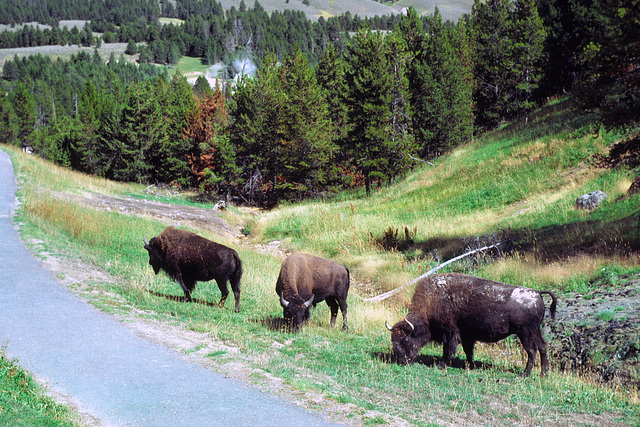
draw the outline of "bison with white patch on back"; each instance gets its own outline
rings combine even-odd
[[[537,352],[540,353],[542,374],[546,374],[549,368],[546,342],[541,333],[540,328],[546,309],[541,294],[549,294],[553,300],[550,308],[551,318],[555,317],[557,298],[553,292],[535,290],[505,284],[462,274],[453,273],[432,276],[422,279],[418,283],[406,318],[390,328],[394,355],[399,364],[412,363],[423,346],[432,340],[443,344],[443,354],[442,367],[449,363],[461,341],[470,367],[474,368],[473,353],[475,341],[494,343],[514,334],[518,336],[529,357],[522,376],[528,376],[532,369]]]
[[[347,305],[346,301],[350,283],[349,270],[336,262],[327,260],[307,254],[296,253],[289,256],[283,261],[276,286],[276,292],[280,298],[280,303],[283,308],[285,321],[296,331],[300,329],[301,324],[310,317],[310,306],[325,300],[331,311],[331,327],[335,325],[339,306],[343,316],[343,330],[348,330],[347,321]]]
[[[219,305],[223,307],[229,293],[226,281],[229,281],[235,297],[235,312],[239,312],[240,284],[242,273],[241,261],[236,251],[230,248],[207,239],[191,232],[168,226],[160,235],[145,243],[145,248],[149,254],[149,263],[153,268],[156,275],[162,270],[179,283],[184,292],[186,301],[191,301],[191,293],[194,289],[197,281],[208,281],[214,279],[217,283],[222,295]]]

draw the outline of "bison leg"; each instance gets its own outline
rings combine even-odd
[[[226,279],[224,280],[220,280],[216,279],[216,281],[221,292],[221,298],[219,302],[219,307],[223,308],[224,306],[229,293],[228,287],[227,286]]]
[[[185,281],[180,271],[179,268],[176,274],[176,279],[177,281],[180,285],[185,295],[185,301],[187,302],[191,302],[192,300],[190,293],[190,290],[194,289],[195,285],[195,282],[189,282],[185,283]]]
[[[530,375],[534,364],[536,354],[538,349],[535,343],[535,340],[527,330],[520,335],[518,335],[521,341],[523,348],[527,352],[528,358],[525,368],[521,376],[525,377]]]
[[[547,344],[541,333],[538,332],[535,337],[536,345],[538,350],[540,354],[541,362],[541,372],[543,376],[546,375],[549,369],[549,363],[547,353]]]
[[[443,331],[443,358],[442,362],[438,365],[443,368],[450,364],[451,359],[455,354],[458,345],[457,334],[455,331]]]
[[[242,271],[239,267],[238,270],[231,276],[230,281],[231,287],[233,291],[235,299],[235,312],[238,313],[239,311],[240,289],[240,282],[242,274]]]
[[[239,311],[239,307],[240,293],[239,289],[238,291],[234,290],[235,304],[235,313],[238,313]]]
[[[336,320],[338,311],[338,303],[334,297],[330,297],[326,299],[326,302],[329,307],[331,312],[330,325],[332,327],[336,326],[335,325]]]
[[[348,331],[347,318],[347,306],[346,299],[338,299],[338,301],[343,317],[343,331]]]
[[[462,339],[462,343],[463,347],[470,369],[474,369],[475,368],[475,364],[473,359],[474,353],[474,349],[475,341],[467,338],[468,339]]]

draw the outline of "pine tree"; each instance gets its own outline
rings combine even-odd
[[[161,107],[151,83],[149,81],[135,84],[129,91],[127,101],[123,110],[121,126],[122,131],[120,142],[121,153],[113,169],[114,179],[130,182],[149,182],[152,175],[153,166],[149,160],[152,152],[161,148],[166,144],[167,136],[167,125],[163,117]]]
[[[511,69],[513,62],[513,43],[511,39],[510,22],[510,0],[488,0],[484,3],[480,0],[475,0],[472,11],[474,30],[476,37],[476,53],[475,74],[477,81],[474,96],[477,125],[490,129],[495,127],[507,116],[509,109],[510,88],[514,87]]]
[[[264,198],[266,193],[273,190],[273,186],[280,168],[279,158],[280,136],[278,132],[281,126],[282,118],[282,111],[280,106],[285,105],[286,101],[278,71],[277,57],[273,53],[267,55],[255,78],[244,75],[239,80],[235,90],[231,112],[233,124],[231,130],[231,141],[237,148],[243,173],[244,185],[242,192],[244,197],[251,203],[275,203]]]
[[[10,101],[8,93],[5,93],[0,87],[0,143],[13,145],[17,144],[16,136],[18,132],[17,125],[17,118],[13,106]]]
[[[150,163],[154,166],[151,175],[153,180],[157,182],[175,182],[185,185],[193,184],[190,178],[190,169],[187,156],[190,152],[191,147],[184,134],[189,125],[188,117],[197,109],[197,101],[193,89],[185,77],[179,72],[175,73],[168,85],[164,77],[157,78],[155,87],[158,100],[163,113],[163,119],[166,124],[166,139],[163,144],[158,144],[150,154]]]
[[[298,47],[291,56],[285,57],[280,70],[286,83],[283,88],[287,99],[283,118],[281,159],[283,168],[281,183],[276,183],[275,190],[282,190],[285,197],[289,198],[294,194],[316,193],[321,191],[332,173],[328,167],[336,149],[333,140],[333,130],[329,116],[326,99],[305,54]]]
[[[619,126],[637,122],[640,115],[640,26],[640,2],[636,0],[600,0],[593,3],[588,11],[591,15],[592,30],[581,53],[580,59],[582,71],[574,94],[581,108],[588,109],[596,109],[600,111],[606,124],[610,126]]]
[[[407,70],[412,58],[412,53],[408,51],[406,41],[396,30],[386,36],[385,41],[388,51],[388,56],[390,60],[390,70],[393,80],[389,129],[391,140],[389,144],[389,182],[408,165],[409,155],[414,149],[414,140],[411,128],[411,115],[409,85],[409,81],[407,77]]]
[[[332,129],[325,98],[305,55],[298,49],[293,56],[287,56],[279,66],[274,54],[268,55],[256,78],[243,78],[238,85],[234,98],[232,140],[238,149],[245,172],[245,196],[254,201],[267,205],[272,205],[282,199],[296,198],[303,194],[322,191],[331,173],[329,166],[334,150]]]
[[[125,54],[130,55],[134,55],[138,53],[138,47],[133,39],[129,39],[125,50]]]
[[[78,113],[76,116],[76,121],[81,130],[80,135],[74,143],[71,160],[73,168],[90,174],[97,174],[100,162],[99,158],[100,154],[98,135],[99,122],[98,119],[98,111],[101,100],[92,80],[88,80],[80,96],[78,104]]]
[[[15,86],[11,96],[11,100],[17,120],[17,132],[16,137],[18,142],[24,147],[31,146],[33,139],[32,135],[35,129],[37,117],[37,106],[29,85],[19,81]]]
[[[194,87],[195,94],[200,97],[204,95],[210,96],[213,95],[213,91],[208,81],[203,75],[199,75],[196,80]]]
[[[524,122],[528,122],[529,113],[535,105],[533,94],[538,87],[541,77],[543,53],[546,35],[542,20],[539,16],[534,0],[516,0],[512,21],[513,59],[513,64],[511,68],[515,81],[513,108],[519,116],[524,113]]]
[[[445,28],[438,8],[429,20],[429,25],[422,52],[418,52],[412,68],[412,99],[416,109],[413,119],[416,136],[419,142],[419,155],[429,158],[434,157],[466,141],[471,136],[472,126],[471,105],[472,101],[468,65],[464,63],[464,56],[455,50],[452,38],[452,30]]]
[[[187,155],[190,168],[196,183],[201,192],[207,194],[217,194],[231,191],[241,170],[236,165],[236,155],[234,147],[230,143],[228,133],[228,119],[225,98],[221,89],[218,85],[212,94],[204,94],[197,99],[197,108],[191,111],[187,117],[188,125],[184,132],[185,138],[190,144],[190,151]]]
[[[392,116],[392,108],[394,85],[394,78],[387,49],[382,33],[371,31],[365,28],[358,31],[347,48],[347,58],[346,85],[347,89],[346,102],[348,109],[348,141],[345,148],[354,164],[364,177],[366,193],[370,195],[372,183],[391,180],[399,171],[391,169],[391,151],[395,148],[389,127]]]
[[[344,101],[344,96],[347,91],[345,85],[345,71],[346,63],[343,56],[338,51],[334,44],[330,43],[320,57],[319,62],[316,68],[316,78],[319,85],[324,89],[328,107],[329,116],[333,124],[335,139],[339,143],[346,137],[347,131],[347,107]]]

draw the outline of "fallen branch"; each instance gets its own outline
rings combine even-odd
[[[436,166],[432,163],[427,161],[413,156],[409,153],[406,153],[407,156],[413,160],[425,163],[433,167],[435,167]]]
[[[495,244],[476,249],[463,254],[449,260],[433,268],[420,276],[401,286],[385,293],[369,298],[363,300],[368,301],[378,302],[388,298],[401,290],[405,287],[411,285],[428,276],[433,274],[440,269],[447,265],[466,257],[475,253],[493,248],[505,243],[510,240],[504,240],[506,241],[499,242]]]

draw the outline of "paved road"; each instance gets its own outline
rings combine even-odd
[[[206,426],[211,425],[242,426],[246,425],[273,426],[293,425],[322,426],[330,424],[317,415],[264,393],[245,383],[216,374],[199,365],[187,362],[171,351],[134,335],[116,320],[75,297],[51,277],[25,247],[11,221],[16,189],[15,177],[8,154],[0,150],[0,269],[0,346],[5,346],[7,355],[18,360],[23,367],[41,378],[47,379],[52,390],[72,397],[79,408],[109,426]]]

